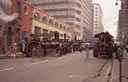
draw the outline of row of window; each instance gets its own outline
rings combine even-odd
[[[8,27],[7,32],[7,43],[5,43],[9,46],[13,45],[12,44],[13,35],[12,37],[13,34],[13,29],[10,27]],[[20,29],[16,29],[16,36],[15,40],[16,38],[16,43],[17,43],[21,42],[19,41],[20,39],[20,34],[22,39],[25,38],[23,37],[30,34],[26,31],[21,31],[21,35],[20,33]]]
[[[79,14],[80,16],[81,12],[77,10],[64,10],[62,11],[51,11],[53,12],[49,11],[48,13],[52,15],[60,15],[64,14],[68,15],[69,13],[69,15],[74,14]]]
[[[77,36],[80,36],[80,33],[79,32],[75,32],[76,37]]]
[[[78,7],[80,7],[80,5],[76,3],[64,3],[66,4],[62,3],[64,4],[50,4],[50,7],[49,5],[45,5],[41,6],[43,5],[37,7],[44,8],[54,8],[67,7],[75,7],[73,6]]]
[[[62,18],[61,20],[65,22],[71,22],[75,21],[80,22],[80,18]]]
[[[46,29],[41,29],[40,27],[36,27],[35,25],[35,34],[38,34],[36,35],[41,34],[41,30],[43,30],[42,35],[43,33],[43,38],[48,38],[48,36],[50,40],[51,39],[55,36],[55,32],[53,31],[49,31]],[[59,33],[60,38],[61,37],[64,37],[64,34]],[[67,36],[67,37],[71,38],[68,36]]]
[[[65,26],[63,27],[63,25],[61,23],[59,26],[58,22],[55,22],[55,25],[53,26],[58,27],[62,29],[63,28],[64,30],[69,32],[69,28]],[[47,17],[45,16],[43,16],[42,21],[47,23],[47,22],[51,25],[53,25],[53,20],[51,19],[50,18],[49,23]],[[34,19],[35,18],[40,20],[40,16],[39,13],[36,12],[34,15]]]

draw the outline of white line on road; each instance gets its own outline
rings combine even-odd
[[[111,65],[111,64],[110,62],[108,69],[106,73],[105,78],[108,78],[108,75],[110,71]]]
[[[56,59],[59,59],[57,60],[65,58],[67,56],[64,56]]]
[[[69,56],[73,56],[75,55],[71,55]]]
[[[71,54],[73,55],[69,55],[71,56],[75,56],[77,54]]]
[[[7,68],[0,70],[0,72],[5,71],[11,70],[15,68],[13,67],[9,68]]]
[[[32,63],[29,65],[34,65],[44,63],[49,61],[50,60],[46,60],[44,61]]]
[[[69,78],[72,78],[74,76],[70,75]]]

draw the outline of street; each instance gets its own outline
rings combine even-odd
[[[101,58],[102,57],[96,58],[95,59],[92,55],[92,51],[89,52],[89,57],[87,61],[85,61],[86,53],[84,52],[81,53],[77,52],[68,54],[60,57],[44,58],[23,58],[13,59],[15,58],[9,59],[4,59],[0,60],[0,82],[108,82],[106,81],[110,78],[108,76],[111,69],[111,65],[112,63],[111,59]]]

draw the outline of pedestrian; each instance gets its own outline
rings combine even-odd
[[[5,54],[6,52],[6,43],[3,43],[2,48],[2,54]]]
[[[28,36],[25,36],[24,39],[27,45],[29,39]]]
[[[74,43],[71,44],[71,50],[73,54],[74,51]]]
[[[85,61],[88,61],[89,55],[89,45],[87,44],[86,43],[85,48],[86,56]]]
[[[80,45],[79,52],[82,53],[83,47],[81,46]]]
[[[15,42],[13,46],[13,49],[11,57],[15,57],[14,58],[16,57],[17,47],[17,43]]]
[[[39,57],[44,56],[43,52],[44,54],[43,50],[41,40],[38,45],[38,49],[35,50],[38,52]]]
[[[113,48],[113,52],[116,56],[117,59],[117,51],[118,49],[117,44],[114,44]]]
[[[23,55],[25,53],[25,49],[26,43],[24,38],[21,42],[22,50]]]

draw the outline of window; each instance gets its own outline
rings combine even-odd
[[[42,21],[47,22],[47,17],[45,15],[42,19]]]
[[[40,28],[39,27],[35,27],[35,34],[40,34]]]
[[[66,26],[64,26],[64,30],[66,30]]]
[[[20,13],[20,6],[21,6],[20,2],[17,2],[17,12]]]
[[[69,28],[67,28],[68,33],[69,32]]]
[[[53,22],[51,18],[49,21],[50,26],[51,25],[53,25]]]
[[[80,11],[76,11],[78,12],[76,13],[80,15],[81,14]]]
[[[7,45],[10,46],[12,45],[12,31],[11,27],[8,27],[7,34]]]
[[[24,9],[24,14],[27,15],[28,13],[28,8],[25,4]]]
[[[77,29],[80,29],[80,25],[74,24],[71,26]]]
[[[48,33],[48,30],[47,29],[43,29],[43,33],[46,34]]]
[[[96,13],[95,16],[98,16]]]
[[[75,32],[76,37],[77,36],[80,36],[80,33],[79,32]]]
[[[43,40],[47,40],[48,38],[48,30],[47,29],[43,29]]]
[[[22,31],[22,39],[24,39],[24,37],[29,33],[26,31]]]
[[[55,26],[58,27],[58,23],[56,22],[55,21]]]
[[[39,13],[36,12],[34,15],[34,18],[39,19],[40,19],[40,17]]]
[[[54,32],[52,31],[50,31],[50,36],[54,36]]]
[[[20,40],[19,36],[20,38],[20,29],[16,29],[16,43],[18,43],[19,45]]]
[[[76,18],[77,21],[80,22],[80,18]]]
[[[62,24],[60,24],[60,28],[62,28]]]
[[[54,39],[54,32],[52,31],[50,31],[50,39]]]

